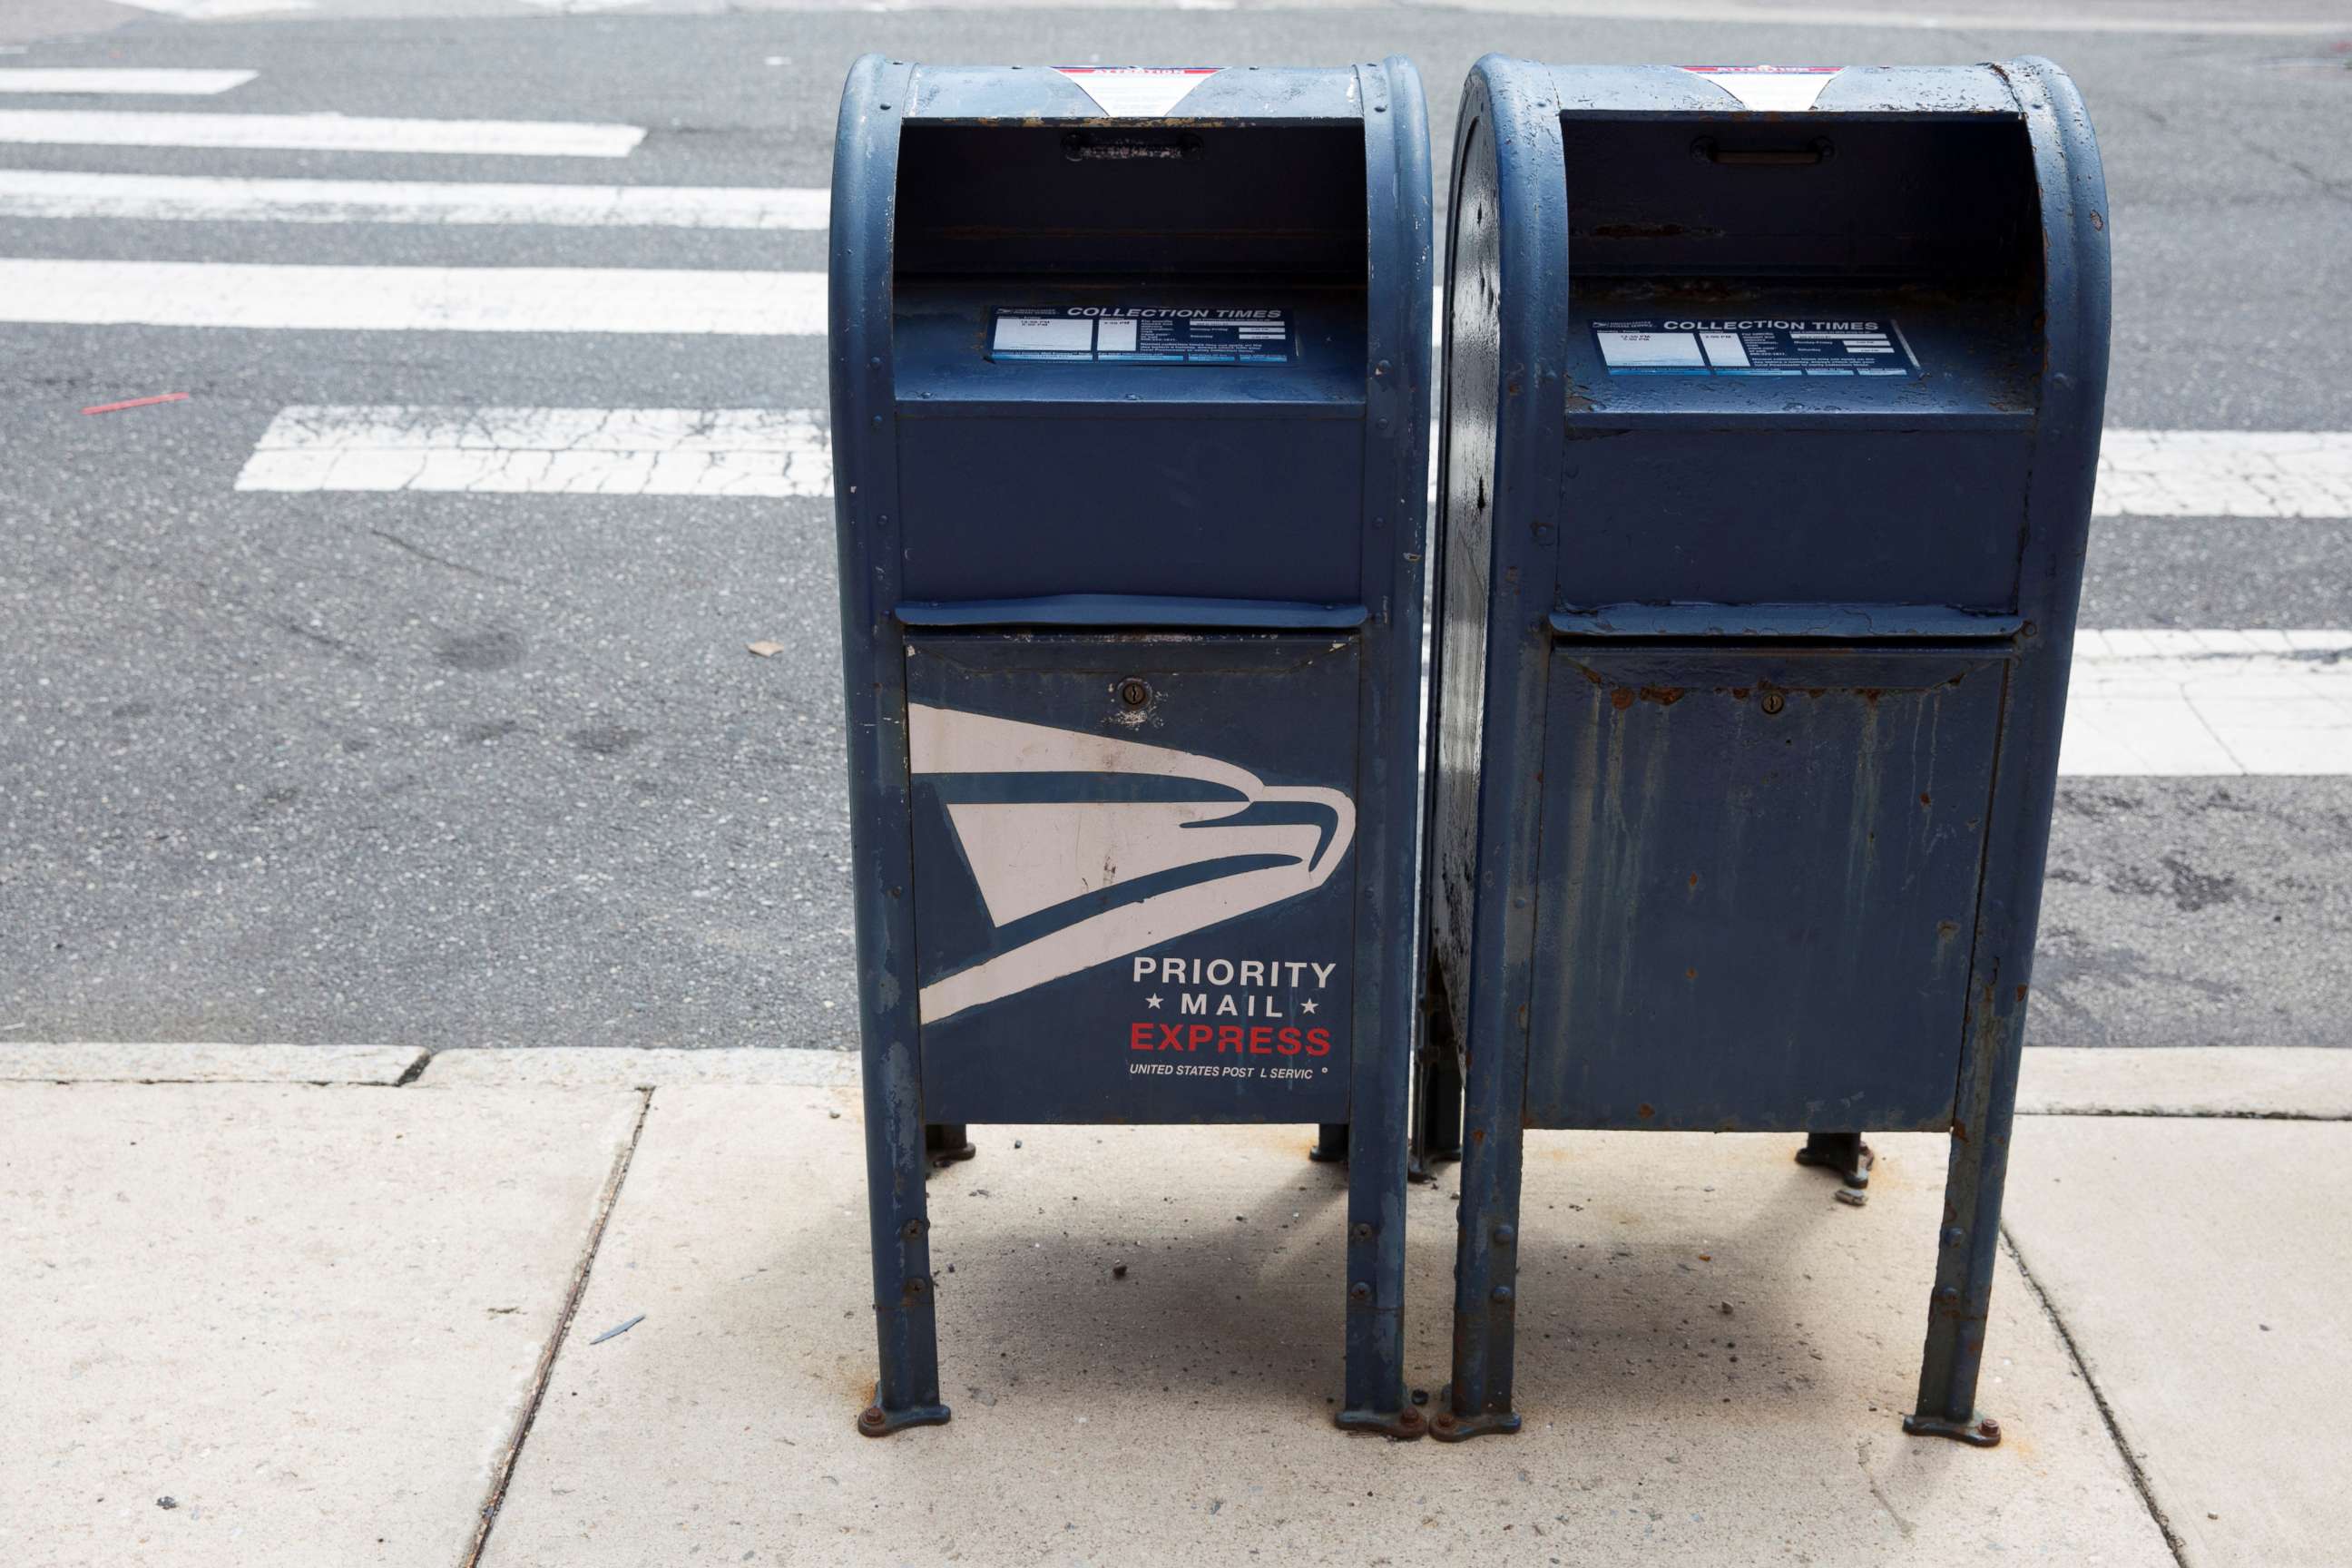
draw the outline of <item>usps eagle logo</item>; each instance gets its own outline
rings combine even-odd
[[[1356,810],[1349,795],[1330,788],[1271,786],[1235,763],[1173,748],[913,703],[908,710],[910,771],[939,794],[992,924],[999,930],[1024,921],[1040,933],[921,987],[920,1018],[931,1023],[1316,890],[1330,879],[1351,847]]]

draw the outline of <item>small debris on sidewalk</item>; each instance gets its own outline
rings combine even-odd
[[[180,1506],[175,1497],[167,1494],[160,1497],[156,1500],[157,1506],[161,1509],[166,1510],[175,1510]]]
[[[192,395],[183,391],[82,407],[80,411],[84,416],[93,416],[185,400]]]
[[[761,640],[747,644],[747,650],[753,655],[763,658],[772,657],[782,650],[783,644],[771,640]]]
[[[589,1342],[591,1345],[600,1344],[626,1331],[644,1321],[646,1314],[640,1313],[594,1337]]]

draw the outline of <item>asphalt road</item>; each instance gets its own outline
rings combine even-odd
[[[290,404],[822,409],[824,347],[817,337],[286,331],[0,324],[0,1040],[133,1038],[485,1045],[853,1046],[855,1025],[830,501],[825,499],[241,492],[234,481],[273,416]],[[2074,71],[2098,122],[2110,181],[2117,287],[2111,424],[2157,429],[2352,430],[2352,74],[2330,35],[2136,29],[2134,16],[2189,16],[2178,4],[2081,8],[2095,32],[2052,31],[2057,3],[1961,28],[1711,21],[1654,22],[1421,7],[538,14],[510,0],[320,7],[295,16],[194,22],[83,0],[28,0],[0,66],[236,67],[259,74],[226,99],[0,100],[1,106],[625,122],[650,132],[625,161],[5,143],[0,171],[822,187],[842,75],[866,49],[932,59],[1324,61],[1402,51],[1423,67],[1442,149],[1464,69],[1488,48],[1552,58],[1955,61],[2043,52]],[[2031,1038],[2066,1045],[2352,1044],[2352,778],[2070,778],[2056,825]],[[302,224],[0,216],[0,257],[88,260],[822,270],[822,232],[425,224]],[[2352,521],[2122,518],[2097,525],[2082,619],[2090,627],[2352,628]],[[2326,9],[2246,5],[2223,19],[2307,24]],[[170,391],[186,401],[92,417],[83,406]]]

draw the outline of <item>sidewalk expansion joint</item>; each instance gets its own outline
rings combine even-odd
[[[2148,1477],[2126,1436],[2105,1391],[2098,1384],[2074,1337],[2049,1294],[2032,1273],[2013,1237],[2004,1227],[2001,1241],[2025,1286],[2052,1324],[2076,1372],[2090,1393],[2110,1438],[2141,1500],[2179,1568],[2189,1568],[2183,1540],[2173,1529]]]
[[[497,1466],[460,1568],[478,1568],[517,1468],[522,1449],[544,1400],[559,1356],[578,1312],[604,1234],[643,1133],[652,1099],[651,1089],[639,1090],[640,1107],[624,1147],[617,1155],[600,1196],[588,1236],[556,1321],[539,1360],[513,1435]]]

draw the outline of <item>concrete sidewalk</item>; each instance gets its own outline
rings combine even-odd
[[[872,1443],[851,1430],[873,1374],[855,1062],[794,1051],[410,1053],[389,1047],[0,1046],[0,1280],[15,1353],[0,1406],[0,1560],[14,1564],[977,1563],[1930,1563],[1962,1554],[2109,1564],[2332,1564],[2346,1562],[2352,1448],[2331,1416],[2352,1393],[2352,1052],[2029,1052],[2019,1131],[1983,1400],[2007,1434],[1993,1451],[1905,1437],[1945,1163],[1940,1139],[1885,1137],[1868,1207],[1846,1208],[1781,1137],[1547,1134],[1531,1141],[1525,1204],[1518,1436],[1447,1447],[1342,1436],[1327,1419],[1339,1384],[1341,1173],[1303,1161],[1307,1129],[987,1128],[980,1159],[932,1180],[949,1425]],[[1410,1366],[1433,1392],[1444,1375],[1450,1302],[1451,1184],[1412,1194]]]

